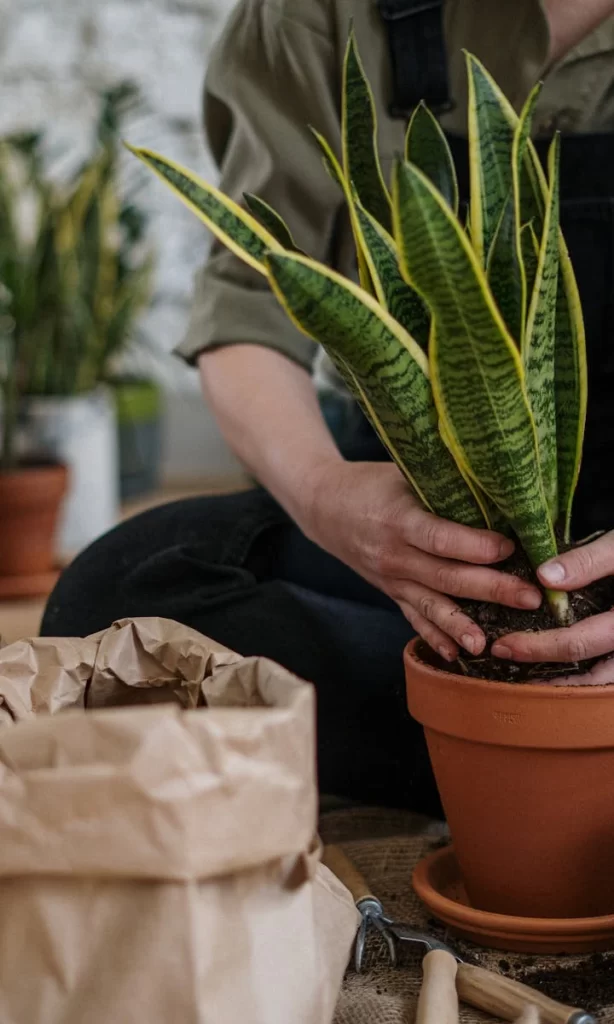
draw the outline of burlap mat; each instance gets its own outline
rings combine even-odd
[[[320,833],[324,842],[341,844],[365,875],[390,916],[436,935],[456,947],[464,958],[515,977],[569,1004],[579,1006],[594,1013],[601,1024],[614,1024],[614,954],[596,954],[592,956],[534,957],[485,951],[453,939],[432,919],[416,898],[411,887],[411,870],[418,860],[446,840],[445,826],[409,813],[358,808],[328,811],[320,819]],[[421,978],[420,957],[405,947],[400,949],[399,968],[390,968],[386,947],[374,931],[367,944],[364,973],[358,975],[349,967],[333,1024],[413,1024]],[[460,1024],[493,1024],[494,1018],[467,1007],[461,1007]]]

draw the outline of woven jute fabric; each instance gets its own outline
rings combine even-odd
[[[324,842],[340,844],[367,878],[373,891],[381,900],[388,915],[449,942],[467,959],[486,967],[515,977],[573,1005],[579,1005],[595,1014],[600,1024],[614,1024],[614,954],[601,954],[597,956],[540,957],[486,950],[456,940],[433,919],[414,894],[411,885],[412,868],[421,858],[447,841],[446,826],[409,813],[367,808],[346,808],[329,811],[320,817],[320,834]],[[390,966],[387,948],[374,929],[368,938],[363,973],[357,975],[351,965],[348,969],[333,1024],[414,1024],[421,979],[421,956],[407,946],[399,947],[399,965],[395,969]],[[587,1004],[595,974],[607,974],[607,1005]],[[463,1005],[460,1012],[460,1024],[494,1024],[495,1018]]]

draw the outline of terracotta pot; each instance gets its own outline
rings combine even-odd
[[[20,468],[6,472],[0,472],[0,577],[33,576],[49,572],[54,566],[54,546],[59,507],[67,486],[67,469],[61,465],[44,465]]]
[[[413,641],[404,652],[409,712],[424,726],[429,750],[465,887],[471,904],[478,909],[505,915],[559,918],[590,917],[614,913],[614,686],[559,687],[490,682],[447,673],[426,663],[427,650],[420,641]]]

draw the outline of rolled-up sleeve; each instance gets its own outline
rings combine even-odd
[[[238,202],[246,192],[256,193],[279,212],[289,226],[299,246],[313,256],[326,262],[330,260],[332,241],[341,203],[338,191],[326,173],[308,126],[312,125],[335,143],[339,135],[338,74],[333,33],[328,22],[328,4],[317,0],[242,0],[234,11],[215,50],[208,71],[205,94],[205,128],[210,148],[220,169],[222,190]],[[201,351],[237,343],[252,343],[276,349],[307,368],[312,364],[316,346],[290,323],[268,286],[266,279],[215,242],[206,266],[197,274],[192,310],[187,334],[177,352],[192,364]]]

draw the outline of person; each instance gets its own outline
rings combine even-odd
[[[468,597],[535,609],[542,599],[538,588],[497,570],[513,547],[503,536],[441,520],[421,508],[322,354],[290,324],[261,278],[216,244],[197,282],[190,328],[179,352],[200,370],[204,394],[228,443],[260,485],[244,493],[182,501],[146,512],[95,543],[64,573],[49,601],[41,628],[45,635],[89,634],[124,616],[162,615],[190,625],[243,654],[268,655],[316,685],[318,700],[318,758],[321,790],[356,799],[438,813],[438,801],[421,730],[406,712],[401,652],[416,631],[451,662],[461,648],[478,653],[486,643],[479,627],[458,606],[455,599]],[[208,142],[219,165],[222,189],[239,200],[245,191],[258,194],[281,212],[303,250],[349,274],[354,272],[353,246],[341,196],[323,169],[308,124],[333,141],[340,136],[340,73],[351,19],[375,95],[384,174],[402,145],[407,119],[420,97],[427,100],[448,135],[459,169],[461,196],[468,197],[464,47],[479,56],[518,109],[537,79],[546,79],[535,114],[537,139],[562,131],[562,223],[578,276],[587,325],[590,398],[584,461],[573,518],[576,538],[614,526],[614,473],[608,471],[614,450],[612,308],[614,292],[614,0],[502,0],[486,5],[478,0],[454,0],[426,5],[404,0],[240,0],[211,59],[204,98]],[[518,660],[575,660],[614,651],[614,611],[562,631],[505,637],[493,653]],[[567,590],[614,571],[614,531],[540,569],[541,580]]]

